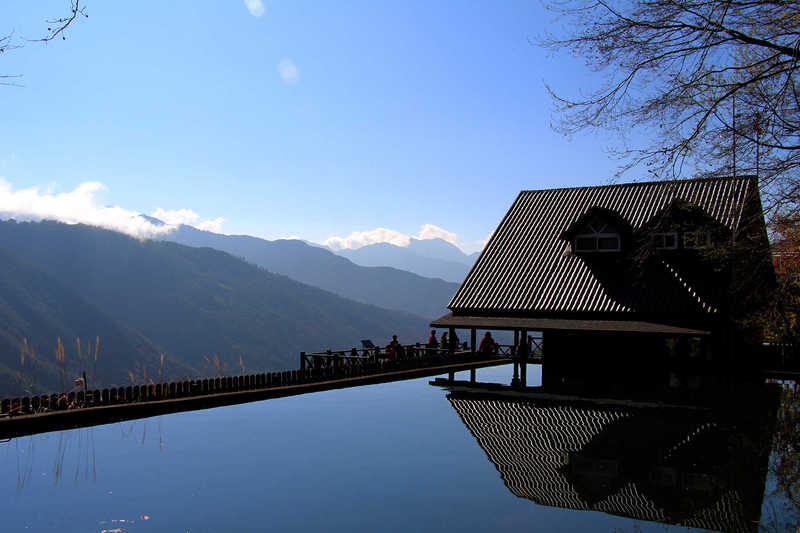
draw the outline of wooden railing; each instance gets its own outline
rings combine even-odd
[[[541,338],[533,338],[528,357],[528,362],[541,362],[543,355],[543,342]],[[516,352],[516,347],[513,345],[506,345],[496,344],[497,349],[496,354],[500,356],[513,358]]]
[[[462,344],[452,352],[448,349],[432,348],[418,343],[411,345],[402,345],[398,351],[388,346],[345,350],[329,351],[313,353],[300,352],[300,369],[339,368],[347,368],[358,367],[381,360],[393,361],[414,360],[426,357],[443,357],[451,355],[462,356],[473,355],[466,342]],[[543,352],[542,339],[533,338],[531,348],[532,352],[528,357],[528,362],[536,362],[541,361]],[[487,357],[513,357],[515,353],[515,345],[495,344],[496,350]]]
[[[300,369],[339,368],[346,368],[361,367],[381,361],[412,361],[432,357],[464,356],[473,353],[463,345],[451,351],[449,349],[433,348],[418,343],[410,345],[401,345],[397,348],[389,346],[346,350],[328,350],[324,352],[311,353],[301,352],[300,357]]]
[[[301,355],[301,370],[259,373],[246,375],[212,377],[160,383],[139,384],[93,390],[83,390],[57,394],[48,394],[4,399],[0,401],[0,418],[24,415],[98,407],[170,400],[291,386],[347,378],[352,378],[384,373],[488,359],[468,351],[454,351],[429,349],[423,346],[411,345],[404,348],[404,354],[387,353],[385,349],[356,350],[354,355],[352,350]]]

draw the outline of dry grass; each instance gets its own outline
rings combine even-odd
[[[37,363],[35,349],[28,343],[27,338],[23,338],[23,342],[21,347],[19,356],[20,370],[16,376],[17,382],[24,393],[28,395],[34,394],[37,387],[36,376],[36,369]]]
[[[211,359],[207,356],[203,356],[205,374],[208,375],[213,372],[217,376],[224,376],[228,368],[227,364],[220,360],[220,358],[215,354]],[[240,362],[243,364],[240,358]]]
[[[90,361],[93,365],[94,371],[91,376],[91,382],[97,388],[97,362],[99,358],[99,336],[92,342],[83,343],[79,337],[75,338],[76,358],[71,362],[66,348],[60,337],[57,338],[56,346],[53,351],[56,366],[58,370],[61,389],[61,394],[87,387],[90,382],[87,376]],[[16,374],[16,379],[23,393],[29,396],[37,394],[41,387],[37,381],[37,377],[43,369],[39,367],[39,362],[34,346],[24,337],[20,346],[19,361],[19,370]],[[70,375],[76,372],[75,377]]]
[[[148,373],[147,366],[136,360],[134,369],[127,372],[132,385],[143,384],[154,384],[157,382],[163,382],[165,373],[164,374],[165,364],[165,357],[163,353],[161,353],[159,359],[159,364],[156,376],[156,381],[153,381],[152,374]]]

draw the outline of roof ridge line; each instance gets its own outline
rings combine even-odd
[[[531,192],[543,192],[569,190],[592,189],[600,188],[623,187],[630,187],[648,185],[676,184],[680,183],[700,181],[721,181],[726,180],[735,181],[742,181],[749,180],[756,177],[755,175],[738,175],[736,176],[721,176],[704,178],[700,177],[668,180],[639,181],[620,183],[615,183],[603,185],[589,185],[570,187],[561,187],[541,189],[522,189],[520,193]]]

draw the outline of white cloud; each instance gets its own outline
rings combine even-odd
[[[278,67],[278,71],[281,78],[284,82],[289,83],[294,83],[298,81],[299,77],[299,70],[296,64],[290,59],[284,58],[279,62]]]
[[[190,209],[166,210],[158,208],[150,215],[160,220],[169,225],[174,226],[183,224],[193,226],[202,230],[218,233],[221,231],[221,227],[225,219],[222,217],[210,220],[200,221],[200,217],[197,213]]]
[[[211,232],[216,233],[220,233],[222,225],[225,219],[222,217],[215,218],[217,219],[203,221],[195,225],[195,227],[202,230]]]
[[[152,215],[164,221],[165,225],[155,224],[142,217],[140,213],[117,206],[100,206],[95,203],[96,193],[107,189],[101,182],[83,182],[70,192],[54,193],[51,186],[44,190],[35,187],[15,190],[11,184],[0,178],[0,219],[14,218],[20,220],[54,220],[69,224],[85,224],[118,231],[139,238],[148,238],[174,230],[177,224],[187,223],[200,227],[204,225],[218,229],[224,219],[197,222],[200,217],[191,210],[183,209],[169,211],[158,208]]]
[[[424,224],[420,230],[416,238],[421,240],[438,238],[447,241],[454,245],[458,245],[457,240],[457,234],[431,224]]]
[[[378,228],[368,231],[354,232],[345,237],[333,236],[324,241],[323,244],[335,250],[348,249],[356,249],[367,245],[385,242],[403,247],[409,246],[412,238],[423,240],[430,239],[442,239],[463,249],[477,247],[482,248],[486,241],[464,243],[459,240],[457,234],[432,224],[423,224],[416,235],[409,235],[395,230],[384,228]]]
[[[166,210],[158,208],[149,216],[156,218],[169,225],[178,225],[182,224],[191,225],[195,224],[199,219],[199,215],[190,209]]]
[[[255,17],[261,17],[265,11],[264,6],[261,0],[244,0],[244,4],[245,4],[250,14]]]
[[[375,228],[377,229],[360,232],[354,232],[344,238],[336,236],[329,238],[322,243],[336,250],[345,249],[354,249],[373,244],[384,242],[404,247],[410,245],[410,236],[409,236],[398,231],[385,228]]]
[[[485,247],[488,242],[491,238],[494,233],[494,229],[485,239],[481,239],[473,241],[469,241],[461,243],[460,246],[465,253],[470,254],[476,252],[481,252]]]

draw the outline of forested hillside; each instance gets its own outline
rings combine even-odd
[[[423,339],[427,326],[425,318],[359,303],[278,275],[217,250],[189,247],[170,242],[142,241],[114,232],[81,225],[66,225],[53,222],[24,223],[0,222],[0,251],[9,267],[3,268],[0,304],[3,320],[0,327],[2,385],[11,387],[22,368],[18,359],[24,338],[35,347],[40,367],[31,383],[48,390],[61,383],[53,352],[58,336],[63,341],[70,375],[77,375],[76,339],[100,339],[98,377],[106,384],[130,382],[129,371],[142,380],[143,366],[150,376],[178,377],[194,373],[213,374],[224,371],[214,363],[215,355],[228,372],[238,371],[241,363],[248,369],[296,368],[299,352],[352,347],[365,337],[385,344],[394,332],[407,342]],[[165,353],[165,363],[162,368],[160,354]]]
[[[323,248],[315,247],[298,240],[281,240],[271,241],[249,236],[231,236],[212,233],[183,225],[174,231],[164,235],[164,239],[191,246],[205,246],[224,251],[260,266],[272,272],[286,275],[298,281],[336,293],[343,297],[389,309],[400,310],[431,319],[437,318],[447,312],[446,305],[458,288],[458,284],[421,276],[410,272],[389,267],[370,267],[360,266]]]

